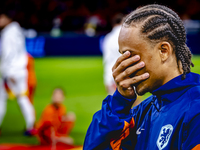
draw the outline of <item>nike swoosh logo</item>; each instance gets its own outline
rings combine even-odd
[[[141,131],[146,129],[137,128],[139,129],[136,131],[137,136],[138,135],[141,134]]]

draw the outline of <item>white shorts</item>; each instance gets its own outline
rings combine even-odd
[[[29,93],[27,93],[28,91],[28,87],[27,72],[22,72],[18,74],[17,74],[14,76],[5,78],[4,81],[4,85],[8,84],[7,85],[7,89],[8,88],[6,91],[8,92],[8,90],[13,93],[15,97],[22,96],[22,95],[26,95]],[[13,78],[15,82],[13,83],[11,80],[11,78]]]

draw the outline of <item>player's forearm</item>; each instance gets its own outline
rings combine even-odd
[[[103,102],[102,109],[96,113],[95,114],[88,130],[87,133],[84,144],[84,149],[90,150],[91,149],[111,149],[112,141],[116,140],[114,139],[119,139],[123,130],[126,126],[127,124],[129,125],[132,119],[132,114],[130,114],[131,107],[134,101],[135,100],[127,99],[125,98],[120,95],[118,91],[117,90],[113,96],[108,96]]]

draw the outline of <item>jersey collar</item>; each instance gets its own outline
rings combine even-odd
[[[187,73],[186,76],[186,78],[182,80],[182,75],[176,77],[171,80],[157,89],[152,92],[152,94],[158,98],[158,100],[163,101],[165,103],[172,102],[176,100],[182,95],[190,88],[197,85],[200,85],[200,76],[198,74],[192,73]]]

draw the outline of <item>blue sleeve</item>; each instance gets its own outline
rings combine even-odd
[[[134,103],[135,99],[128,99],[124,98],[116,89],[116,91],[113,96],[108,96],[104,99],[101,110],[95,113],[93,117],[93,119],[88,129],[85,139],[83,148],[84,150],[103,149],[105,150],[112,149],[110,143],[113,139],[120,138],[124,138],[119,136],[121,136],[122,129],[123,130],[125,126],[125,125],[129,125],[132,120],[131,108],[133,103]]]
[[[200,143],[200,114],[197,114],[197,115],[193,117],[191,121],[190,121],[188,125],[188,130],[187,128],[185,135],[186,133],[187,137],[185,141],[182,146],[183,148],[183,150],[190,150],[197,146],[198,145],[199,147]]]
[[[190,150],[194,148],[196,149],[194,150],[200,149],[200,88],[199,86],[197,87],[191,88],[189,92],[190,92],[189,94],[190,98],[188,100],[190,101],[189,106],[188,104],[189,109],[186,114],[185,120],[186,120],[184,124],[185,124],[185,127],[183,135],[184,139],[182,146],[183,150]]]

